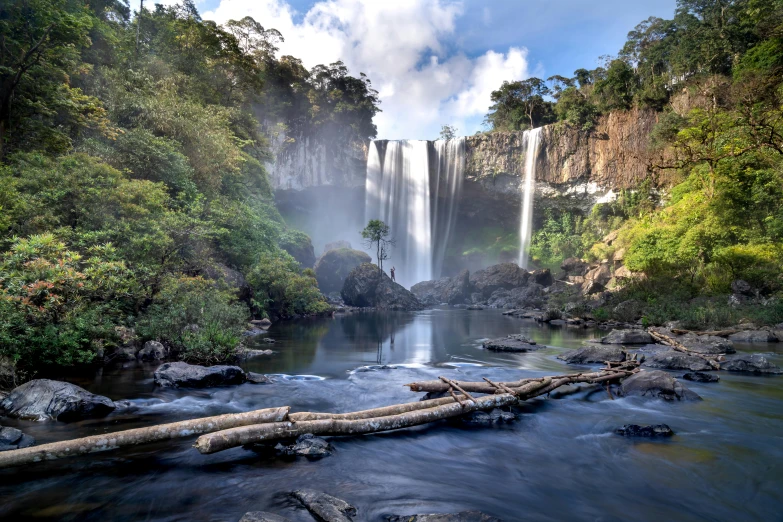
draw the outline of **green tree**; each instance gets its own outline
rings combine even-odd
[[[390,248],[394,245],[394,241],[390,236],[390,227],[381,220],[370,220],[367,225],[362,231],[361,234],[368,248],[374,248],[376,252],[376,257],[380,271],[383,271],[382,265],[384,260],[388,259]]]
[[[455,139],[457,136],[458,130],[456,126],[452,125],[442,125],[442,127],[439,135],[439,139],[444,140],[448,140]]]
[[[485,120],[494,130],[522,130],[539,126],[552,120],[551,113],[551,103],[544,100],[551,92],[544,81],[535,77],[524,80],[511,82],[505,81],[498,90],[491,92],[491,98],[492,104]]]

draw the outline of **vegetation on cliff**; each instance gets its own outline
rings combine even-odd
[[[284,251],[309,246],[309,239],[288,227],[277,211],[263,164],[269,157],[267,124],[282,124],[288,136],[323,130],[335,141],[374,138],[378,99],[367,77],[352,78],[340,62],[307,70],[296,57],[276,55],[280,33],[246,18],[221,26],[201,19],[191,0],[172,7],[157,5],[132,17],[127,3],[121,1],[11,0],[0,5],[3,52],[0,56],[0,349],[3,366],[31,372],[40,364],[90,362],[120,341],[114,327],[137,325],[142,336],[164,340],[192,360],[220,361],[237,346],[238,334],[252,312],[261,317],[323,312],[326,308],[311,272],[305,271]]]

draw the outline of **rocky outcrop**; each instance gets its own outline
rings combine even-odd
[[[543,347],[536,344],[537,343],[520,334],[514,334],[503,338],[488,340],[482,343],[484,348],[491,351],[504,352],[513,352],[522,353],[537,350]]]
[[[618,393],[623,396],[639,396],[664,399],[668,401],[681,400],[701,400],[700,396],[683,385],[676,379],[663,371],[657,370],[639,372],[623,380]]]
[[[729,371],[759,374],[783,374],[783,370],[773,363],[769,362],[767,358],[761,354],[748,354],[743,353],[734,355],[727,356],[725,361],[721,362],[721,369]]]
[[[164,387],[188,387],[199,388],[240,384],[246,382],[246,375],[240,367],[236,366],[219,365],[208,367],[188,364],[184,362],[179,361],[166,363],[157,368],[154,374],[154,380],[157,385]]]
[[[280,237],[279,246],[294,258],[299,263],[302,268],[312,268],[316,261],[313,244],[310,237],[303,233],[298,231],[290,231],[285,233]]]
[[[688,370],[697,372],[702,371],[708,371],[714,369],[705,358],[673,350],[660,353],[656,353],[646,359],[643,364],[647,367],[670,370]]]
[[[442,514],[397,515],[389,516],[385,519],[389,522],[501,522],[501,519],[492,516],[478,511],[465,511],[465,512]]]
[[[621,362],[626,360],[627,353],[623,349],[618,346],[610,346],[590,345],[558,355],[557,358],[562,360],[569,364],[602,364],[607,361],[614,362]]]
[[[345,248],[331,249],[323,254],[315,264],[315,269],[316,277],[320,290],[324,293],[337,292],[341,291],[346,278],[353,269],[362,264],[371,262],[371,257],[366,253],[361,251]]]
[[[36,379],[28,382],[16,388],[0,402],[0,410],[8,417],[36,420],[53,419],[63,421],[76,420],[82,418],[103,416],[113,411],[116,407],[113,401],[106,397],[93,394],[78,386],[69,383],[45,379]]]
[[[364,263],[353,269],[345,280],[341,293],[344,303],[350,306],[363,307],[372,307],[382,310],[398,310],[405,311],[420,310],[425,308],[415,295],[400,285],[392,281],[385,272],[381,272],[376,265],[369,263]]]
[[[612,330],[608,335],[601,339],[601,344],[619,344],[623,345],[632,344],[649,344],[653,342],[653,340],[649,333],[642,330]]]
[[[718,336],[710,335],[699,335],[691,332],[681,335],[677,334],[666,328],[654,327],[649,331],[656,333],[672,338],[690,350],[696,353],[713,355],[718,354],[729,354],[735,352],[732,341]]]
[[[266,512],[255,511],[246,513],[238,522],[291,522],[291,520],[278,515]]]
[[[683,379],[694,382],[699,382],[703,383],[710,382],[718,382],[720,379],[718,375],[705,373],[697,371],[698,372],[690,372],[683,375]]]
[[[729,335],[728,339],[733,342],[752,343],[765,343],[778,342],[778,338],[771,331],[765,330],[745,330]]]
[[[616,434],[628,437],[644,437],[648,438],[663,437],[669,437],[675,434],[667,424],[649,425],[643,425],[627,424],[615,430]]]
[[[495,291],[504,289],[505,290],[521,287],[526,285],[528,281],[529,273],[514,263],[501,263],[473,273],[469,279],[470,284],[474,291],[482,294],[485,298],[489,298]]]
[[[293,497],[304,505],[317,520],[321,520],[327,522],[352,522],[353,517],[357,516],[357,511],[355,507],[340,499],[319,491],[305,489],[292,492]]]
[[[411,287],[411,291],[424,305],[431,306],[442,304],[455,305],[470,302],[470,298],[472,291],[470,280],[470,274],[468,270],[464,270],[455,276],[450,278],[447,277],[437,280],[421,282]]]

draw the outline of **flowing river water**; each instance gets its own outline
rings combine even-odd
[[[509,522],[577,520],[622,521],[782,520],[783,507],[783,378],[721,373],[720,383],[686,383],[705,400],[680,404],[632,397],[610,400],[605,390],[583,386],[523,404],[517,422],[475,429],[449,421],[392,433],[330,439],[336,452],[319,461],[277,459],[240,448],[205,456],[191,448],[191,439],[0,471],[0,520],[82,520],[237,521],[248,510],[272,511],[296,521],[312,521],[309,514],[290,500],[289,491],[310,487],[342,498],[359,508],[357,520],[380,521],[386,515],[480,510]],[[196,390],[159,389],[153,384],[154,365],[131,363],[86,376],[67,376],[67,380],[116,400],[129,400],[132,406],[108,417],[74,423],[3,421],[32,435],[41,443],[209,415],[286,405],[294,411],[344,412],[418,400],[422,394],[409,392],[403,383],[446,376],[464,380],[514,380],[524,377],[579,371],[582,367],[564,365],[554,356],[602,333],[597,331],[551,327],[504,316],[499,311],[433,310],[416,313],[365,314],[275,324],[270,330],[276,354],[248,360],[246,370],[277,375],[275,383]],[[481,350],[481,339],[522,332],[548,347],[528,354],[498,354]],[[677,434],[666,440],[627,439],[611,432],[626,423],[667,423]],[[737,348],[768,353],[772,362],[783,365],[783,346],[767,344]],[[404,366],[373,371],[354,371],[359,367],[379,364]]]

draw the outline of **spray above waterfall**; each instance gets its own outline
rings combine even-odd
[[[405,286],[439,277],[449,239],[453,233],[463,176],[465,159],[465,139],[461,138],[434,142],[409,140],[372,142],[368,153],[367,174],[365,188],[365,221],[380,219],[390,226],[395,243],[388,262],[390,266],[396,266],[398,281]]]
[[[537,128],[525,131],[523,135],[525,155],[525,174],[521,196],[522,203],[519,234],[520,234],[519,266],[525,269],[529,267],[529,250],[532,233],[532,221],[535,186],[536,163],[539,151],[540,137],[541,128]]]

